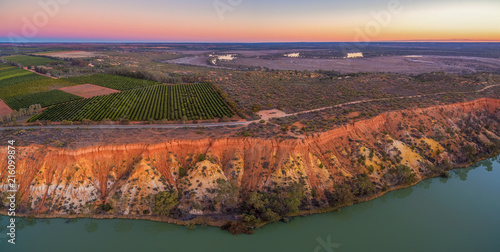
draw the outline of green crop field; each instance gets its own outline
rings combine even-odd
[[[43,78],[39,79],[23,82],[0,88],[0,98],[5,99],[28,94],[40,92],[44,92],[64,87],[78,85],[77,84],[60,79]]]
[[[59,90],[52,90],[50,91],[30,94],[8,98],[4,100],[7,105],[14,110],[18,110],[22,108],[29,108],[29,106],[35,104],[39,104],[43,107],[45,107],[62,103],[76,100],[83,99],[83,97],[78,96]]]
[[[36,80],[41,79],[48,79],[48,77],[42,76],[23,69],[15,68],[9,68],[4,66],[0,66],[1,70],[0,71],[0,89],[8,86],[23,82]]]
[[[159,120],[163,119],[172,120],[181,120],[184,116],[189,120],[208,119],[221,118],[225,116],[229,117],[234,116],[232,112],[218,93],[214,91],[210,84],[206,83],[198,84],[160,85],[121,92],[109,95],[99,96],[59,105],[48,108],[42,113],[31,118],[29,122],[40,120],[60,121],[64,120],[73,121],[79,121],[86,119],[97,121],[106,119],[117,120],[121,118],[127,118],[134,121],[144,121],[152,119]]]
[[[13,56],[8,56],[4,57],[4,60],[14,62],[20,64],[24,66],[33,66],[46,65],[50,63],[58,62],[62,62],[62,61],[49,58],[45,57],[32,56],[22,55],[15,55]]]
[[[122,91],[127,90],[146,87],[160,84],[160,83],[152,81],[121,76],[117,75],[99,74],[87,76],[72,77],[64,79],[77,84],[92,84],[101,86],[113,89]]]
[[[2,71],[15,68],[14,66],[10,66],[6,64],[0,64],[0,71]]]

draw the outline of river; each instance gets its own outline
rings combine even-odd
[[[456,169],[450,173],[450,178],[434,178],[423,181],[413,187],[392,192],[374,200],[345,208],[339,212],[335,212],[294,218],[290,223],[281,222],[268,225],[255,231],[254,235],[242,235],[234,236],[217,228],[199,226],[192,230],[172,224],[136,220],[42,219],[31,221],[18,217],[18,225],[16,245],[7,244],[6,233],[7,217],[0,216],[0,251],[30,252],[55,251],[87,252],[92,251],[174,251],[242,251],[306,251],[317,252],[418,251],[467,251],[496,252],[500,251],[500,164],[499,157],[486,160],[466,169]]]

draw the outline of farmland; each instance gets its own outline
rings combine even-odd
[[[4,60],[9,61],[20,64],[24,66],[31,66],[46,65],[52,63],[58,63],[62,61],[58,60],[57,60],[46,57],[29,56],[25,55],[12,55],[14,56],[10,56],[4,57]]]
[[[122,91],[151,86],[160,84],[160,83],[152,81],[121,76],[116,75],[100,74],[94,74],[96,75],[74,77],[68,78],[64,80],[78,84],[92,84],[104,87]]]
[[[22,108],[27,108],[31,105],[35,104],[39,104],[43,107],[45,107],[71,101],[82,99],[82,97],[78,96],[59,90],[52,90],[50,91],[23,95],[5,99],[5,101],[9,107],[13,109],[18,110]]]
[[[159,120],[189,120],[210,119],[226,117],[230,117],[234,114],[225,103],[222,97],[207,83],[202,83],[198,84],[161,85],[131,90],[118,93],[90,98],[63,104],[48,108],[41,114],[32,117],[29,121],[32,122],[38,120],[63,121],[63,120],[74,121],[80,121],[84,119],[95,121],[100,121],[106,119],[114,120],[115,121],[124,118],[134,121]]]
[[[20,69],[19,68],[11,67],[5,64],[0,64],[0,88],[8,87],[8,86],[23,82],[35,80],[44,79],[48,77],[41,76],[26,70]]]
[[[50,90],[64,87],[73,86],[77,85],[77,84],[61,79],[53,79],[45,77],[39,75],[35,75],[38,76],[34,80],[30,80],[7,86],[3,87],[0,87],[0,99],[7,99],[9,98],[33,93],[50,91]]]

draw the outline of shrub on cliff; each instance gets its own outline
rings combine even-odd
[[[100,205],[99,208],[102,211],[107,212],[111,210],[112,208],[111,204],[109,203],[104,204],[104,203]]]
[[[178,194],[175,191],[171,190],[169,191],[165,191],[157,193],[154,198],[155,200],[155,205],[153,211],[154,214],[164,216],[169,215],[174,207],[179,204],[178,198]]]
[[[204,154],[199,154],[198,158],[197,159],[198,162],[202,162],[202,161],[206,160],[206,155]]]
[[[371,181],[369,177],[366,173],[362,174],[357,175],[356,186],[354,192],[354,194],[359,196],[370,195],[374,193],[375,191],[375,186]]]
[[[393,168],[388,171],[389,172],[383,176],[390,181],[395,184],[405,184],[409,185],[415,182],[416,180],[416,175],[415,173],[411,171],[411,168],[405,165],[399,165],[395,168]]]
[[[301,209],[299,208],[306,206],[303,184],[295,182],[283,188],[278,188],[270,192],[250,192],[244,199],[241,204],[240,210],[244,217],[243,221],[244,221],[249,225],[253,225],[260,222],[275,222],[281,220],[285,216],[296,213]]]
[[[354,196],[352,192],[352,188],[350,184],[346,183],[342,183],[340,184],[336,184],[333,191],[331,191],[325,190],[324,193],[330,206],[333,207],[340,207],[352,204],[354,200]]]
[[[467,156],[468,160],[474,162],[476,158],[475,157],[475,152],[476,150],[474,146],[467,144],[462,147],[462,152]]]
[[[216,190],[216,198],[215,196],[216,201],[220,202],[221,204],[222,209],[228,213],[232,213],[237,206],[239,194],[239,189],[236,183],[237,182],[234,182],[218,178],[216,182],[217,182],[218,187]]]

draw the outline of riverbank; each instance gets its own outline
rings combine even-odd
[[[222,228],[229,223],[234,222],[234,216],[220,216],[217,220],[207,216],[199,216],[189,220],[182,220],[161,216],[143,216],[121,215],[91,214],[87,215],[83,214],[64,215],[50,214],[30,214],[16,213],[16,217],[22,217],[30,219],[78,219],[82,218],[99,220],[114,219],[143,220],[167,223],[185,226],[189,228],[194,228],[194,225],[210,226]],[[352,204],[348,204],[336,207],[326,208],[322,208],[307,210],[302,210],[298,213],[283,217],[288,218],[333,212],[353,205],[370,201],[378,198],[394,191],[413,187],[425,180],[441,177],[439,173],[433,175],[419,180],[409,185],[401,185],[388,188],[387,190],[378,192],[368,197],[356,198]],[[449,171],[466,168],[490,158],[498,156],[498,152],[490,156],[482,156],[475,162],[456,165],[451,169]],[[240,227],[239,233],[232,233],[235,234],[245,233],[249,234],[253,233],[253,229],[260,228],[274,222],[264,222],[251,229],[245,229]],[[0,215],[7,216],[7,211],[1,208]]]
[[[169,139],[157,144],[140,143],[117,145],[110,144],[74,149],[59,148],[36,145],[17,146],[17,173],[24,175],[19,184],[19,211],[28,216],[53,218],[122,218],[161,221],[192,227],[198,224],[222,227],[233,233],[251,232],[251,228],[256,228],[281,219],[288,221],[290,217],[331,211],[360,202],[371,200],[391,191],[407,187],[433,176],[446,175],[449,169],[467,166],[479,156],[497,154],[500,144],[499,113],[500,99],[480,99],[475,101],[425,108],[389,112],[302,139],[268,139],[240,137],[221,139],[207,138],[196,140]],[[5,188],[7,181],[4,176],[0,178],[0,187]],[[5,173],[6,167],[0,167],[0,176]],[[160,217],[159,214],[176,218]],[[0,152],[0,158],[7,153]]]

